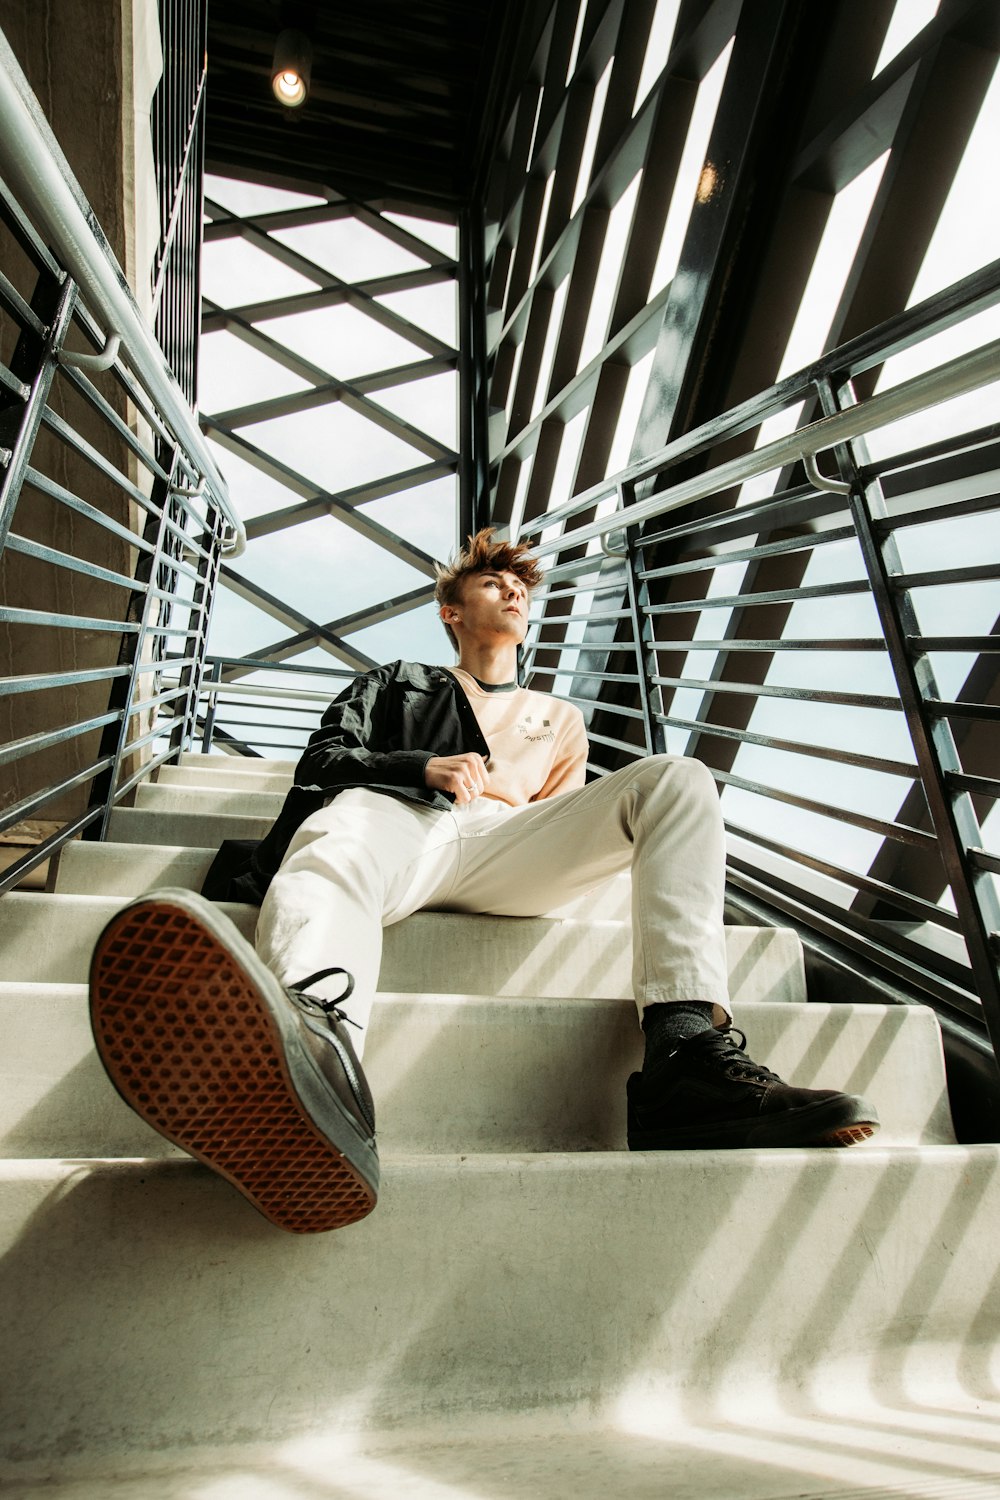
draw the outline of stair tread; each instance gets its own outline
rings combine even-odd
[[[848,1151],[390,1157],[377,1214],[336,1234],[289,1238],[259,1217],[227,1184],[191,1161],[0,1163],[6,1277],[0,1287],[6,1365],[20,1372],[0,1390],[0,1427],[24,1448],[58,1456],[87,1434],[91,1448],[183,1444],[350,1430],[478,1411],[496,1415],[562,1403],[695,1403],[739,1393],[746,1413],[776,1389],[793,1400],[836,1373],[859,1389],[871,1379],[912,1382],[912,1316],[918,1316],[929,1369],[973,1379],[998,1331],[1000,1308],[987,1294],[996,1270],[993,1228],[1000,1208],[1000,1146],[953,1146],[889,1150],[864,1145]],[[37,1331],[43,1324],[67,1335],[40,1356]]]
[[[191,1495],[253,1496],[253,1500],[338,1500],[348,1496],[375,1500],[469,1500],[487,1494],[509,1500],[603,1500],[615,1493],[633,1500],[664,1500],[664,1475],[670,1474],[670,1496],[711,1500],[775,1500],[776,1494],[833,1500],[996,1500],[1000,1438],[988,1439],[985,1424],[1000,1433],[1000,1406],[956,1389],[939,1395],[934,1408],[908,1413],[889,1397],[866,1392],[865,1400],[814,1405],[801,1398],[794,1413],[755,1412],[752,1427],[743,1413],[689,1414],[574,1411],[570,1409],[470,1422],[428,1423],[417,1429],[359,1433],[342,1439],[324,1434],[296,1442],[242,1443],[229,1453],[147,1452],[94,1464],[62,1464],[56,1473],[60,1500],[191,1500]],[[42,1500],[53,1493],[52,1469],[35,1481],[13,1474],[17,1500]]]
[[[581,920],[571,917],[511,918],[443,912],[419,912],[386,929],[380,982],[386,989],[442,991],[452,988],[460,961],[465,989],[500,994],[583,994],[628,998],[631,993],[631,936],[628,924],[610,919]],[[90,952],[103,925],[129,898],[64,894],[35,895],[13,892],[0,905],[0,948],[5,976],[27,980],[75,982],[86,978]],[[798,1001],[805,997],[802,949],[797,937],[787,929],[728,927],[725,932],[733,999]],[[256,924],[257,908],[238,904],[219,904],[249,941]],[[45,943],[41,932],[54,912],[58,912],[63,941],[58,950]]]
[[[625,1147],[624,1081],[641,1063],[641,1038],[630,1001],[381,993],[376,1002],[365,1064],[376,1102],[382,1149],[493,1151],[622,1151]],[[7,1037],[0,1105],[0,1156],[170,1155],[177,1152],[122,1103],[102,1072],[91,1042],[84,984],[23,986],[0,983],[0,1022]],[[937,1021],[922,1008],[757,1002],[735,1017],[749,1032],[754,1054],[803,1087],[838,1087],[872,1098],[883,1120],[880,1143],[953,1142]]]

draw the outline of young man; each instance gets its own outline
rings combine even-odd
[[[229,1178],[265,1214],[287,1230],[314,1231],[349,1223],[374,1208],[378,1185],[373,1106],[359,1060],[378,982],[383,927],[423,908],[508,915],[540,915],[625,869],[632,872],[633,985],[645,1037],[644,1067],[628,1081],[628,1139],[631,1150],[853,1144],[878,1129],[877,1112],[859,1096],[791,1087],[745,1055],[745,1038],[731,1027],[722,918],[725,855],[721,814],[713,779],[701,762],[653,755],[585,786],[587,737],[576,707],[517,685],[517,652],[526,635],[529,597],[541,574],[527,547],[494,540],[488,529],[476,535],[437,581],[440,616],[460,658],[453,670],[397,662],[361,676],[331,705],[303,755],[281,814],[261,845],[224,845],[204,889],[209,897],[261,903],[255,953],[208,900],[182,891],[153,892],[116,915],[98,942],[92,967],[91,1009],[99,1052],[121,1095],[161,1132]]]

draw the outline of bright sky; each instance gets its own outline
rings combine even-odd
[[[256,541],[236,566],[245,576],[323,624],[428,582],[418,570],[328,516]],[[327,491],[342,490],[425,462],[427,456],[340,402],[240,425],[239,436]],[[1000,255],[1000,199],[994,190],[996,142],[1000,137],[1000,72],[994,80],[912,293],[914,303]],[[375,322],[354,306],[342,305],[257,323],[276,353],[286,349],[336,379],[351,380],[425,356],[400,331]],[[888,163],[883,156],[836,195],[778,376],[802,367],[826,348],[828,329]],[[908,787],[897,778],[743,745],[737,757],[736,774],[883,817],[894,818]],[[760,698],[750,728],[756,732],[913,758],[901,715]],[[312,382],[226,332],[202,340],[201,407],[208,415],[305,390]],[[361,221],[348,220],[275,231],[275,239],[348,282],[418,269],[427,261]],[[863,871],[881,842],[872,834],[729,787],[723,800],[730,819]],[[222,307],[310,291],[316,283],[243,240],[224,240],[205,246],[203,294]],[[729,59],[727,47],[701,84],[682,153],[679,179],[657,257],[649,297],[668,285],[675,270]],[[363,514],[439,558],[449,555],[456,542],[456,486],[449,477],[363,506]],[[775,657],[768,684],[892,693],[891,672],[880,657],[803,651]],[[901,532],[898,543],[907,568],[1000,555],[1000,519],[996,516]],[[449,449],[456,447],[456,376],[448,373],[374,392],[371,399]],[[350,635],[351,644],[379,661],[399,656],[450,663],[452,652],[431,606]],[[926,631],[987,632],[1000,612],[1000,592],[994,582],[917,591],[916,606]],[[613,206],[579,367],[600,353],[641,179],[637,173]],[[867,636],[880,634],[869,597],[795,604],[786,632],[790,636]],[[250,604],[223,592],[213,625],[212,651],[244,655],[292,632]],[[996,388],[870,440],[875,455],[994,419]],[[457,339],[455,283],[380,295],[381,303],[453,348]],[[882,387],[1000,335],[1000,310],[994,310],[887,364]],[[248,519],[294,505],[300,497],[229,450],[215,447],[239,509]],[[207,196],[235,213],[257,213],[321,200],[209,177]],[[631,370],[607,472],[626,464],[649,374],[652,354]],[[875,73],[880,72],[936,13],[936,0],[899,0]],[[639,108],[662,67],[678,12],[678,0],[658,0],[635,107]],[[862,576],[857,546],[847,542],[816,550],[805,581],[810,584]],[[568,500],[587,421],[583,411],[564,428],[552,492],[553,507]],[[554,292],[554,309],[531,412],[540,411],[554,358],[568,278]],[[573,211],[586,198],[606,89],[598,80]],[[457,254],[453,227],[387,214],[436,252]],[[944,653],[932,663],[945,697],[958,691],[972,661]],[[717,596],[737,591],[743,568],[718,568],[710,592]],[[715,653],[694,650],[687,658],[686,674],[702,679],[711,673]],[[707,611],[697,632],[704,640],[724,634],[728,612]],[[797,408],[763,425],[761,444],[796,426]],[[511,530],[519,524],[531,466],[521,468]],[[681,691],[672,712],[696,713],[701,693]],[[771,492],[775,480],[766,478],[745,486],[742,503]],[[295,660],[308,664],[336,664],[316,648]],[[569,76],[575,69],[585,7],[583,1]],[[684,749],[685,732],[671,731],[670,749]],[[545,224],[544,208],[534,253],[537,270]],[[995,845],[1000,831],[995,815],[987,827]]]

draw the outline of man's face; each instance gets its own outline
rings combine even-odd
[[[451,607],[452,617],[449,621],[454,629],[457,622],[462,631],[484,641],[491,639],[511,639],[519,644],[525,639],[528,621],[528,595],[525,585],[514,573],[507,571],[485,571],[466,575],[461,583],[459,601]]]

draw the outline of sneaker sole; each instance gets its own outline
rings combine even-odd
[[[880,1126],[877,1111],[860,1096],[843,1095],[801,1109],[784,1111],[747,1120],[723,1122],[715,1126],[695,1126],[656,1131],[629,1129],[628,1144],[630,1150],[766,1149],[786,1147],[847,1147],[860,1144],[874,1135]]]
[[[265,989],[223,937],[186,906],[187,892],[174,897],[146,898],[114,916],[98,939],[91,965],[91,1020],[99,1055],[117,1091],[135,1112],[162,1135],[222,1175],[274,1224],[292,1233],[321,1233],[358,1221],[375,1208],[378,1186],[310,1119],[288,1061],[289,1041]],[[357,1130],[344,1112],[331,1131],[350,1152]],[[309,1063],[299,1058],[300,1083],[315,1090],[315,1080],[300,1076]],[[325,1110],[340,1107],[326,1089]]]

